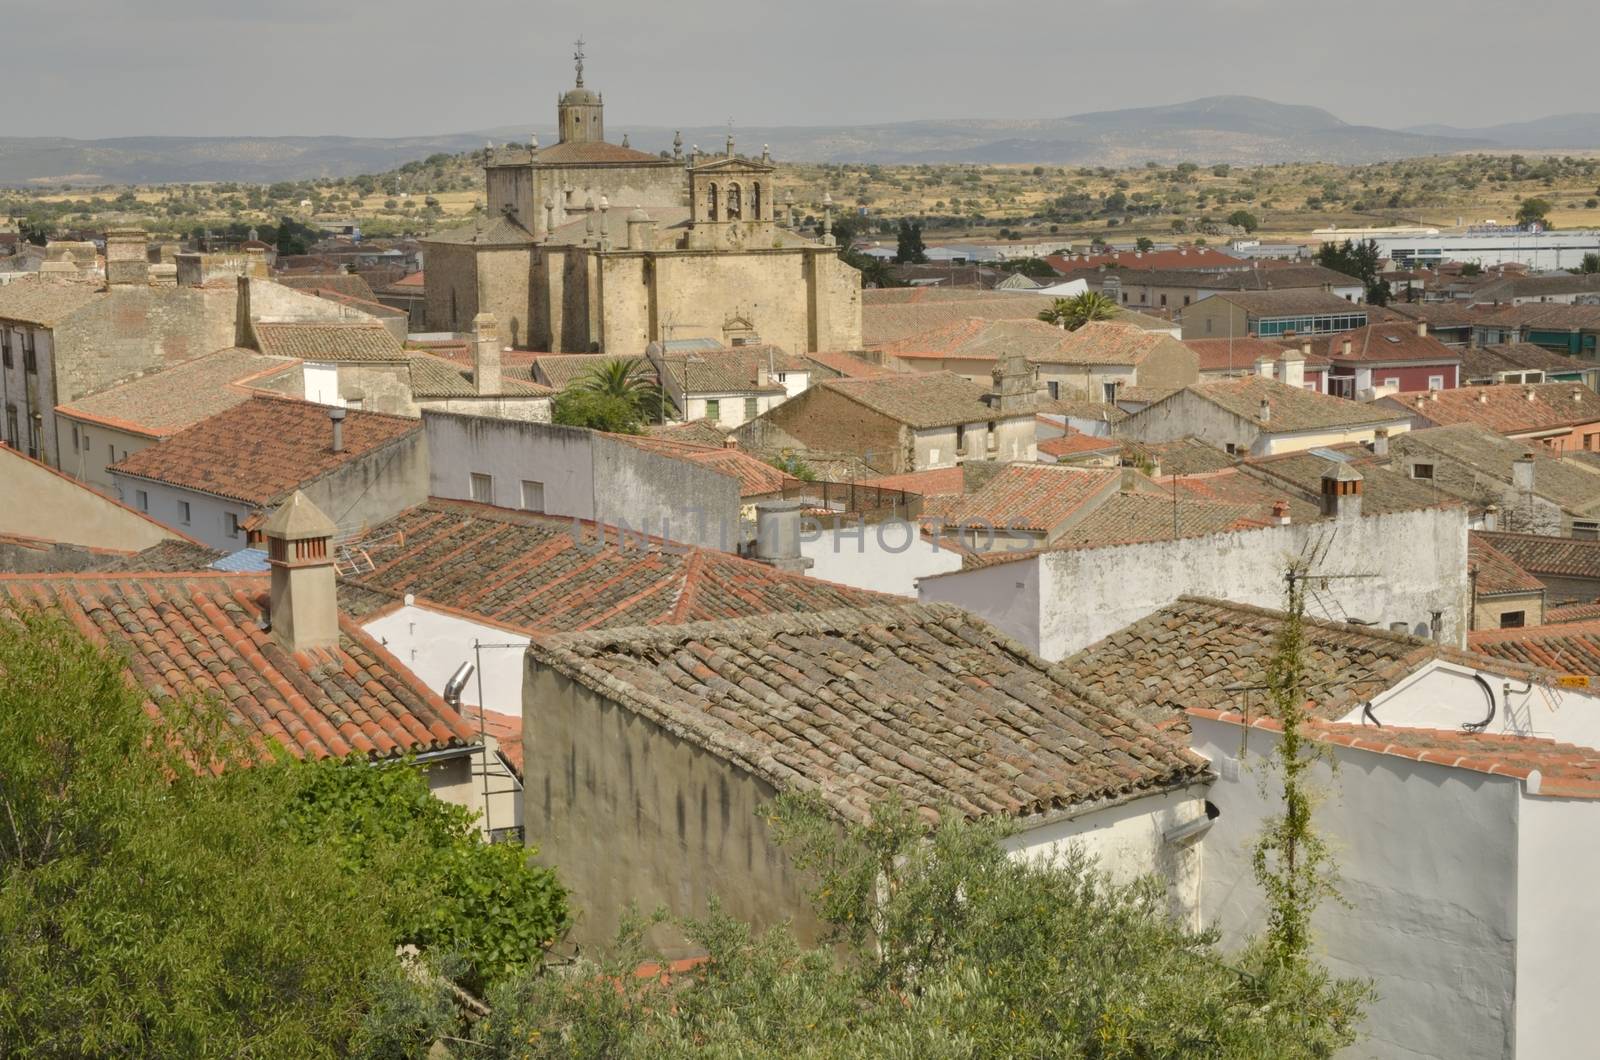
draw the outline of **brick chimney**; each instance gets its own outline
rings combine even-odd
[[[1363,483],[1362,475],[1347,464],[1335,463],[1323,475],[1321,481],[1321,508],[1324,516],[1340,519],[1358,518],[1361,514]]]
[[[143,230],[135,228],[123,228],[106,231],[106,279],[108,287],[146,286],[148,282],[148,236]]]
[[[475,392],[480,396],[493,396],[502,392],[501,364],[501,347],[496,317],[492,313],[482,312],[473,317],[475,338],[473,370]]]
[[[337,527],[298,489],[261,527],[267,544],[270,573],[270,618],[272,639],[287,651],[296,652],[337,646],[339,635],[335,574],[330,544]]]
[[[1279,500],[1272,503],[1272,522],[1276,525],[1285,526],[1290,525],[1291,520],[1289,503],[1285,500]]]
[[[768,500],[756,502],[757,536],[755,546],[755,560],[780,570],[797,573],[809,569],[814,561],[801,555],[801,514],[805,506],[801,500]]]

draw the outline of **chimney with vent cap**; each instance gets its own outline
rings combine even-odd
[[[266,540],[270,573],[270,618],[272,639],[286,651],[295,652],[336,647],[339,639],[337,600],[331,541],[336,531],[335,524],[298,490],[264,522],[261,531]]]
[[[814,561],[801,555],[801,520],[804,503],[800,500],[775,500],[757,501],[756,508],[756,524],[755,560],[780,570],[798,573],[810,568]]]
[[[335,453],[342,453],[344,449],[342,429],[343,422],[346,416],[346,408],[337,406],[329,407],[328,413],[331,424],[331,451]]]
[[[1263,424],[1269,423],[1271,416],[1271,407],[1270,402],[1264,398],[1260,402],[1258,412],[1258,420]]]
[[[1335,462],[1321,477],[1321,509],[1323,515],[1341,520],[1358,518],[1361,514],[1364,477],[1347,463]]]
[[[1389,451],[1389,432],[1387,428],[1375,428],[1372,449],[1374,455],[1382,457],[1387,456]]]
[[[1426,337],[1428,333],[1428,327],[1426,321],[1418,320],[1416,327],[1416,332],[1419,337]]]
[[[1262,378],[1269,379],[1274,378],[1274,362],[1271,354],[1263,354],[1255,361],[1256,374]]]
[[[475,337],[473,370],[475,392],[480,396],[492,396],[500,394],[502,389],[501,372],[501,346],[498,334],[497,318],[491,313],[484,312],[476,315],[473,320]]]
[[[1523,493],[1532,493],[1535,486],[1535,460],[1533,452],[1525,452],[1522,457],[1514,461],[1512,465],[1512,481],[1514,489]]]

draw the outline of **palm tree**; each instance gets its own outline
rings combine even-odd
[[[576,389],[627,402],[641,419],[650,420],[657,418],[662,403],[661,392],[652,372],[649,362],[641,358],[636,360],[610,359],[596,365],[573,385]]]
[[[1040,320],[1074,331],[1091,321],[1111,320],[1119,310],[1118,305],[1102,293],[1091,291],[1086,291],[1075,296],[1055,299],[1051,307],[1041,311],[1038,316]]]

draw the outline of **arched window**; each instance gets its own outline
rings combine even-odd
[[[753,219],[757,220],[761,220],[763,216],[762,209],[762,190],[759,182],[754,182],[752,186],[752,197]]]
[[[718,214],[718,187],[714,182],[708,185],[707,202],[707,219],[713,221],[717,220]]]
[[[730,183],[727,193],[726,215],[729,220],[740,219],[742,215],[742,193],[739,183]]]

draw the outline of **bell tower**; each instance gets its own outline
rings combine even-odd
[[[603,96],[584,87],[584,42],[581,37],[575,43],[574,57],[576,76],[575,87],[561,96],[558,102],[558,122],[559,142],[604,142]]]

